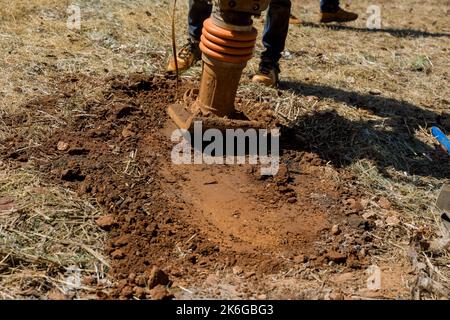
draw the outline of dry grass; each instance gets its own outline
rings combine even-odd
[[[39,177],[32,170],[22,169],[13,171],[3,168],[0,174],[0,196],[6,196],[13,201],[11,207],[6,210],[0,211],[0,288],[0,298],[17,298],[23,296],[33,296],[41,299],[51,289],[57,289],[61,295],[70,295],[74,296],[88,293],[90,289],[82,286],[75,291],[71,293],[71,280],[67,280],[74,270],[79,270],[80,279],[94,276],[100,278],[106,286],[105,274],[108,264],[102,253],[105,235],[92,221],[101,213],[87,201],[80,200],[73,192],[54,186],[49,186],[40,181]]]
[[[448,158],[436,159],[429,124],[449,107],[450,93],[448,89],[450,34],[448,23],[449,7],[440,1],[352,1],[350,8],[361,15],[360,20],[346,26],[325,27],[317,24],[318,0],[295,2],[294,13],[307,22],[303,26],[291,26],[285,55],[281,62],[283,83],[280,90],[262,88],[249,84],[249,77],[256,71],[258,60],[254,59],[249,63],[240,92],[240,96],[257,95],[269,105],[308,141],[305,148],[320,153],[331,167],[349,171],[358,176],[358,186],[367,193],[369,208],[381,223],[394,214],[400,221],[399,225],[382,227],[375,236],[381,239],[382,247],[373,262],[382,263],[398,256],[409,257],[413,240],[420,234],[423,241],[442,236],[439,212],[434,204],[439,188],[450,177]],[[5,126],[3,120],[23,113],[21,106],[37,95],[54,93],[59,78],[72,74],[85,74],[99,78],[112,74],[125,74],[133,72],[162,73],[170,50],[170,1],[119,0],[105,1],[88,0],[68,1],[46,0],[31,1],[18,0],[0,8],[0,67],[0,140],[15,135],[25,136],[31,148],[38,143],[40,137],[50,134],[76,112],[78,107],[94,88],[83,88],[53,115],[43,115],[29,121],[27,127]],[[0,213],[0,297],[9,299],[32,295],[42,297],[51,287],[63,290],[67,269],[73,266],[82,269],[82,274],[101,277],[107,263],[102,254],[104,234],[96,228],[93,219],[99,212],[95,205],[58,186],[45,185],[31,168],[15,169],[4,163],[0,165],[0,197],[14,198],[14,210]],[[450,277],[448,252],[429,253],[414,245],[419,261],[425,265],[421,272],[448,287]],[[367,6],[377,3],[381,8],[383,30],[370,32],[365,29]],[[66,29],[67,9],[69,4],[80,4],[82,16],[82,30]],[[177,14],[177,38],[179,45],[185,38],[186,2],[181,2]],[[379,207],[374,200],[382,195],[392,202],[392,208],[388,210]],[[199,66],[183,76],[198,78]],[[263,24],[257,19],[256,25],[261,30]],[[432,292],[428,297],[439,298]]]

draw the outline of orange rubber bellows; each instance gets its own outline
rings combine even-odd
[[[226,29],[214,24],[212,19],[208,18],[204,23],[200,45],[200,50],[211,58],[224,62],[233,63],[244,63],[251,59],[255,45],[257,36],[257,30],[253,28],[249,31],[234,31]]]
[[[204,65],[198,99],[200,108],[204,114],[211,113],[221,117],[230,115],[235,112],[234,101],[242,72],[248,61],[252,58],[257,36],[257,30],[250,25],[243,28],[238,26],[228,25],[229,28],[219,26],[214,19],[210,18],[204,22],[200,44],[200,48],[203,54],[202,58]]]

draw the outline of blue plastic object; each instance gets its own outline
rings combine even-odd
[[[446,151],[450,153],[450,141],[448,138],[440,129],[436,127],[432,127],[431,130],[432,135],[437,139],[440,144]]]

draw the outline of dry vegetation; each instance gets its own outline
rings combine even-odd
[[[249,77],[255,72],[258,60],[254,59],[246,70],[239,96],[256,95],[271,102],[276,112],[291,126],[296,127],[311,149],[321,154],[329,166],[342,167],[358,175],[357,185],[369,195],[368,207],[378,224],[386,226],[372,236],[382,239],[383,244],[372,263],[387,266],[401,260],[413,261],[410,268],[420,274],[415,283],[398,282],[417,298],[417,289],[428,292],[425,298],[443,298],[450,286],[450,262],[448,250],[427,251],[423,244],[448,235],[440,220],[440,212],[434,205],[439,189],[450,177],[448,156],[436,157],[434,143],[428,125],[449,108],[450,32],[448,21],[450,6],[448,1],[407,1],[365,0],[352,3],[350,8],[362,15],[357,22],[343,26],[324,26],[317,24],[318,0],[294,1],[294,13],[307,22],[303,25],[291,26],[286,51],[282,60],[282,82],[280,90],[255,87],[249,83]],[[154,74],[162,73],[170,48],[170,18],[169,1],[81,0],[76,1],[46,0],[31,1],[16,0],[0,7],[0,140],[16,135],[22,136],[30,149],[39,144],[40,137],[47,136],[63,125],[68,117],[76,117],[84,98],[99,88],[83,87],[55,114],[33,115],[26,127],[4,122],[23,112],[22,106],[38,96],[54,93],[61,78],[73,74],[85,74],[95,78],[135,72]],[[10,299],[33,296],[44,299],[49,291],[54,294],[65,293],[71,288],[66,279],[77,267],[84,274],[101,278],[105,288],[110,284],[105,275],[109,263],[102,250],[106,235],[93,222],[101,213],[95,202],[82,198],[61,186],[45,184],[32,166],[16,168],[0,160],[0,298]],[[381,8],[383,30],[371,31],[365,28],[367,6],[377,3]],[[71,4],[80,4],[82,16],[82,30],[66,29],[67,7]],[[185,39],[186,1],[181,2],[177,14],[177,38],[179,45]],[[73,294],[86,298],[92,290],[87,284]],[[196,67],[183,76],[197,79],[200,69]],[[372,199],[387,198],[392,205],[383,207]],[[258,29],[262,27],[261,21],[257,20]],[[401,270],[405,275],[411,270]]]

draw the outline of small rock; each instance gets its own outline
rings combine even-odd
[[[126,138],[136,135],[135,134],[131,129],[132,128],[131,124],[129,125],[122,130],[122,135],[125,139]]]
[[[150,291],[151,298],[155,300],[170,300],[174,298],[174,295],[170,293],[169,292],[165,286],[161,285],[157,285],[152,289]]]
[[[84,181],[80,184],[79,189],[80,194],[87,194],[91,192],[92,191],[92,187],[90,183],[88,181]]]
[[[124,235],[118,238],[119,239],[114,240],[114,246],[117,247],[121,247],[127,245],[129,242],[131,237],[128,235]]]
[[[338,289],[334,291],[329,294],[329,299],[332,300],[344,300],[344,295],[340,289]]]
[[[197,262],[197,258],[195,254],[188,254],[186,257],[187,261],[191,262],[192,264],[196,264]]]
[[[64,151],[68,150],[69,146],[69,144],[63,141],[59,141],[57,144],[57,150],[62,151]]]
[[[293,203],[297,202],[297,198],[295,197],[291,197],[287,199],[287,202],[292,204]]]
[[[375,222],[375,224],[377,228],[381,228],[385,226],[383,225],[385,225],[383,220],[381,219],[377,219]]]
[[[91,276],[87,276],[82,279],[82,284],[89,286],[90,286],[94,285],[97,281],[97,279],[95,277]]]
[[[125,257],[125,253],[120,249],[116,249],[118,250],[113,251],[111,255],[112,258],[115,259],[123,259]]]
[[[294,262],[297,263],[305,263],[307,261],[307,257],[305,255],[302,254],[295,256],[293,259]]]
[[[362,216],[363,218],[367,220],[371,219],[376,218],[376,214],[377,213],[373,212],[369,211],[371,212],[365,212]]]
[[[276,176],[275,175],[274,180],[278,183],[276,184],[281,184],[285,183],[289,180],[290,176],[288,168],[286,165],[287,164],[280,164],[279,169]]]
[[[168,275],[158,268],[159,267],[154,266],[149,273],[149,277],[147,285],[150,290],[158,285],[168,285],[170,281]]]
[[[345,202],[348,207],[355,212],[358,212],[362,210],[363,208],[363,207],[360,201],[356,200],[352,198],[348,199]]]
[[[238,266],[234,266],[232,269],[233,274],[235,275],[239,275],[243,273],[243,269],[242,268]]]
[[[48,300],[66,300],[66,299],[65,295],[60,292],[55,290],[56,291],[51,291],[47,296]]]
[[[128,286],[125,286],[121,291],[121,296],[126,297],[124,298],[129,298],[133,295],[133,291],[132,287]]]
[[[381,197],[378,201],[378,205],[382,208],[387,210],[391,208],[391,204],[389,200],[385,197]]]
[[[95,221],[98,226],[103,229],[107,230],[111,228],[114,224],[114,217],[111,215],[106,215],[100,217]]]
[[[364,219],[363,219],[357,215],[353,214],[348,217],[348,223],[351,227],[356,228],[360,228],[358,227],[364,226]]]
[[[358,256],[362,258],[366,256],[366,250],[367,249],[363,248],[359,251],[358,255],[360,255]]]
[[[399,224],[400,222],[400,220],[395,216],[391,216],[387,218],[386,219],[386,224],[389,226],[395,226]]]
[[[335,251],[332,251],[327,254],[327,258],[331,261],[333,261],[337,263],[341,263],[345,262],[347,258],[346,255]]]
[[[137,277],[136,275],[135,281],[136,285],[141,286],[139,287],[144,287],[146,286],[147,278],[145,275],[138,275]]]
[[[146,290],[144,288],[136,286],[135,288],[134,286],[133,292],[134,290],[134,294],[137,298],[141,299],[145,298]]]
[[[128,279],[122,279],[118,281],[116,285],[116,288],[120,291],[126,286],[127,286],[128,281],[126,280]]]
[[[209,274],[204,283],[208,285],[209,286],[216,286],[219,281],[219,278],[214,274]]]
[[[365,209],[368,207],[368,206],[370,202],[368,199],[361,199],[360,202],[364,210]]]
[[[369,92],[369,94],[374,95],[381,95],[382,92],[380,90],[376,89],[370,89]]]
[[[134,283],[136,276],[136,274],[135,273],[131,273],[128,275],[128,279],[130,283]]]
[[[338,224],[334,225],[333,225],[331,229],[331,233],[334,235],[337,235],[341,233],[341,232],[340,228]]]

